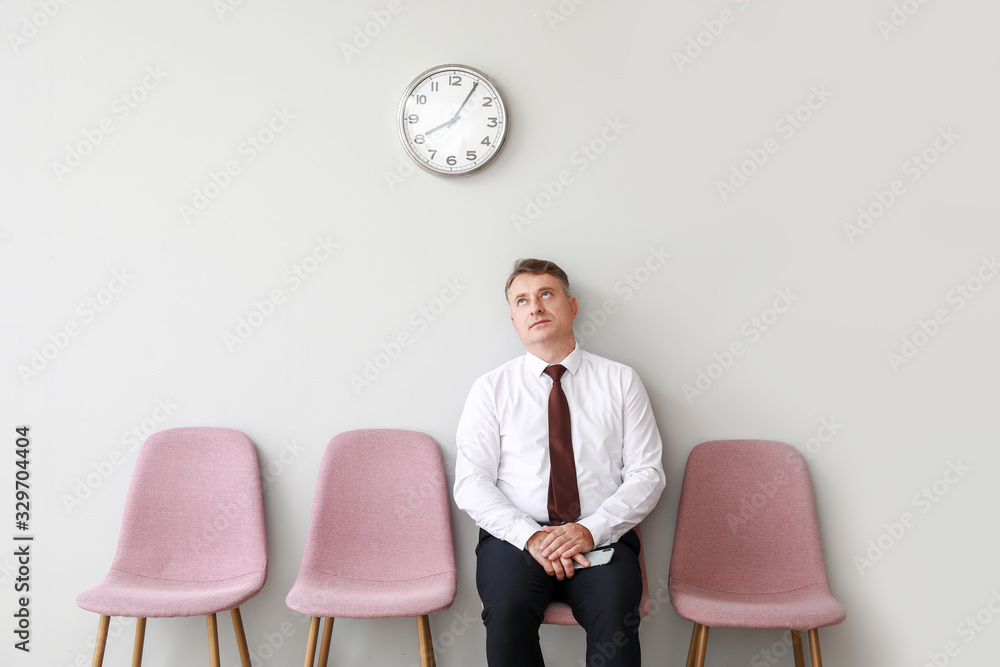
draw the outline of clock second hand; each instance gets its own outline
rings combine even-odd
[[[425,132],[424,134],[428,135],[443,128],[451,126],[460,119],[460,114],[478,86],[478,80],[474,85],[454,116],[448,121],[436,127]]]

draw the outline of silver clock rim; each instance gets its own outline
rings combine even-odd
[[[491,164],[502,151],[506,143],[509,126],[509,113],[502,92],[493,79],[481,71],[470,66],[458,64],[447,64],[433,67],[424,71],[415,78],[406,89],[401,99],[397,112],[397,129],[400,140],[407,154],[415,164],[429,173],[446,178],[460,178],[472,175],[481,171]],[[403,117],[406,103],[409,97],[420,84],[430,76],[447,70],[458,70],[467,72],[485,81],[496,93],[498,102],[503,114],[503,125],[499,140],[493,152],[484,162],[469,170],[458,172],[440,170],[426,163],[413,148],[407,140],[404,128]]]

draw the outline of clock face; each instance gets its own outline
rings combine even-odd
[[[480,171],[495,159],[504,145],[508,125],[505,105],[495,84],[483,73],[469,67],[457,65],[445,65],[428,70],[415,79],[402,98],[397,121],[400,137],[407,152],[417,164],[434,174],[453,177],[464,176]]]

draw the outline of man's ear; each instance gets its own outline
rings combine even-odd
[[[578,305],[577,300],[573,297],[569,297],[569,301],[571,308],[572,314],[574,319],[576,318],[578,310]]]

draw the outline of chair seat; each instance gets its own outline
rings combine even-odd
[[[348,578],[302,566],[295,583],[286,599],[287,606],[292,610],[314,617],[365,618],[382,618],[418,616],[444,611],[452,605],[457,588],[457,578],[455,570],[408,580],[385,580],[381,581]]]
[[[102,615],[144,618],[195,616],[227,611],[241,605],[259,592],[266,581],[266,570],[258,571],[235,577],[216,581],[183,581],[168,579],[161,579],[112,570],[102,583],[80,594],[75,602],[82,608]]]
[[[826,583],[820,583],[792,590],[772,593],[735,593],[713,590],[689,583],[673,580],[670,585],[669,593],[673,607],[681,618],[711,627],[748,628],[765,628],[806,630],[838,624],[847,618],[845,610],[833,597]]]

